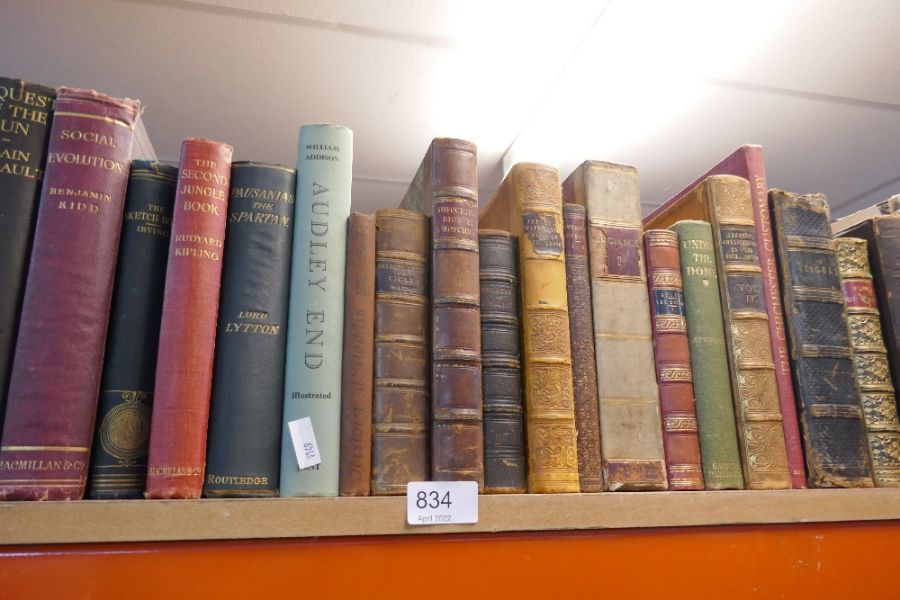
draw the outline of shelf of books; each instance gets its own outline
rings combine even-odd
[[[826,196],[768,189],[761,146],[743,146],[645,218],[641,216],[637,168],[588,159],[565,178],[551,164],[517,163],[489,199],[477,197],[477,147],[466,139],[433,139],[400,205],[367,215],[351,211],[353,131],[321,123],[300,127],[297,168],[233,159],[228,143],[188,137],[177,166],[130,158],[139,102],[75,88],[52,89],[4,78],[0,149],[0,263],[0,586],[34,598],[39,580],[58,592],[62,580],[81,582],[75,589],[173,595],[173,580],[134,590],[155,569],[200,573],[213,589],[256,595],[341,588],[381,598],[429,579],[495,594],[603,591],[628,594],[728,592],[859,594],[872,588],[869,573],[900,586],[900,570],[889,566],[900,538],[900,420],[894,391],[900,374],[900,217],[884,205],[832,224]],[[467,524],[407,525],[407,485],[468,487],[478,515]],[[297,561],[304,581],[291,589],[277,567]],[[227,569],[238,563],[267,573],[265,585]],[[375,580],[399,569],[416,574],[382,586]],[[495,578],[497,567],[518,584]]]

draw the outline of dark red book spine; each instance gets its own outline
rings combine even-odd
[[[233,148],[225,144],[203,139],[186,139],[182,146],[166,278],[155,384],[155,398],[151,423],[146,498],[199,498],[202,490],[206,451],[206,443],[228,198]]]
[[[0,454],[0,499],[45,500],[81,499],[84,492],[97,403],[135,121],[141,105],[136,100],[112,98],[90,90],[60,88],[52,124],[40,204],[13,365]]]
[[[669,230],[651,229],[644,233],[657,379],[663,425],[663,437],[666,465],[670,490],[703,490],[704,486],[693,385],[689,343],[686,324],[680,259],[677,233]]]

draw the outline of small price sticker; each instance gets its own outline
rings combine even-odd
[[[307,468],[320,464],[322,462],[310,417],[305,417],[292,421],[288,422],[288,426],[296,456],[298,461],[298,465],[301,470]]]
[[[462,524],[478,523],[478,483],[473,481],[458,481],[456,482],[409,482],[407,488],[407,521],[409,525]]]

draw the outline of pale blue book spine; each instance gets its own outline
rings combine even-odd
[[[352,157],[352,131],[336,124],[303,125],[300,130],[295,215],[287,339],[283,420],[280,493],[283,497],[338,496],[340,423],[346,234],[346,228],[351,206]],[[301,470],[288,424],[304,417],[310,418],[322,463]]]

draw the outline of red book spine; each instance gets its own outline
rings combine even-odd
[[[111,297],[128,174],[134,123],[141,105],[135,100],[112,98],[90,90],[59,89],[48,147],[46,168],[14,360],[0,454],[0,500],[80,500],[84,492],[97,403]]]
[[[663,437],[666,465],[670,490],[703,490],[704,488],[690,357],[683,296],[683,287],[677,234],[673,231],[653,229],[644,233],[657,379],[663,424]]]
[[[768,317],[768,323],[775,367],[785,441],[792,487],[796,489],[806,488],[806,472],[797,412],[797,403],[795,399],[784,317],[782,297],[777,266],[768,201],[768,190],[762,148],[758,146],[745,146],[740,151],[742,158],[737,165],[745,165],[743,176],[750,182],[759,257]]]
[[[203,139],[186,139],[182,146],[163,305],[149,449],[146,498],[199,498],[202,489],[217,320],[232,152],[229,145]]]
[[[711,175],[732,175],[745,178],[750,182],[757,240],[757,250],[759,254],[771,342],[776,371],[776,382],[778,390],[792,488],[806,488],[806,476],[800,431],[784,320],[782,296],[778,276],[774,244],[767,197],[768,191],[762,146],[746,145],[739,148],[678,194],[644,218],[646,223],[678,201],[698,184]]]

